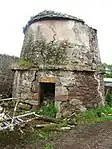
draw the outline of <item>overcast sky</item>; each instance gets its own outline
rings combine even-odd
[[[109,64],[112,64],[112,35],[112,0],[0,0],[0,53],[4,53],[12,55],[19,56],[21,51],[24,36],[22,28],[25,26],[31,16],[38,14],[39,12],[44,10],[44,9],[56,11],[73,15],[82,19],[89,25],[98,30],[98,37],[100,52],[102,62],[105,62]]]

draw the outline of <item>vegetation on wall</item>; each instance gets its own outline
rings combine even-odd
[[[33,65],[31,61],[30,60],[20,59],[20,60],[18,64],[19,67],[23,68],[27,68],[27,69],[32,67]]]
[[[22,58],[27,60],[28,59],[32,61],[33,63],[37,65],[38,64],[66,64],[68,62],[67,55],[67,50],[72,47],[72,44],[68,41],[67,40],[63,41],[56,41],[54,38],[53,41],[47,42],[43,37],[40,39],[34,40],[32,34],[30,34],[28,41],[27,40],[26,45],[24,45],[22,52]]]

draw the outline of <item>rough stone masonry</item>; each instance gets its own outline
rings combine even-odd
[[[12,96],[12,88],[13,84],[14,72],[12,72],[12,64],[13,66],[15,62],[16,64],[19,60],[19,58],[17,57],[4,54],[0,54],[0,98],[7,98]]]
[[[24,100],[30,100],[34,106],[36,108],[53,102],[58,108],[58,112],[62,114],[61,116],[65,116],[73,113],[76,111],[84,111],[88,108],[90,108],[104,105],[104,89],[102,69],[99,50],[98,45],[97,34],[97,30],[90,27],[82,20],[77,18],[73,16],[68,15],[46,10],[31,18],[23,30],[25,35],[22,49],[20,57],[21,60],[16,68],[14,68],[15,74],[13,92],[13,97],[18,97]]]

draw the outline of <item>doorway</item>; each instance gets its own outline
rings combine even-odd
[[[41,82],[40,85],[40,102],[41,106],[45,106],[51,104],[55,103],[54,102],[55,96],[55,83]]]

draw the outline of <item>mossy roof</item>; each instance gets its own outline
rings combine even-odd
[[[76,17],[70,15],[64,14],[49,10],[50,11],[47,10],[45,10],[36,15],[32,17],[31,18],[28,22],[26,26],[23,28],[23,32],[25,33],[27,29],[32,23],[37,22],[41,20],[72,20],[80,22],[85,23],[83,20]]]

